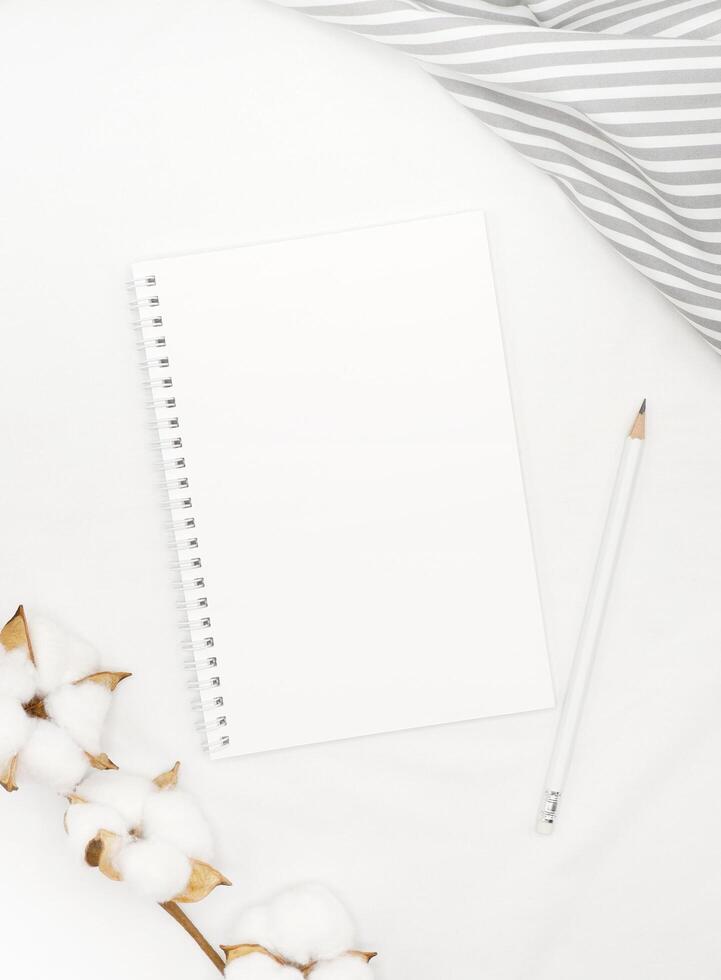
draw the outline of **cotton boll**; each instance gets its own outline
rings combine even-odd
[[[312,980],[371,980],[373,972],[369,964],[363,957],[351,954],[347,954],[334,959],[319,962],[312,971]]]
[[[129,829],[120,815],[111,808],[92,803],[74,803],[69,806],[65,816],[65,826],[72,849],[83,859],[87,845],[96,835],[98,831],[102,829],[107,830],[125,837]]]
[[[44,701],[48,715],[69,733],[72,738],[87,751],[93,754],[99,754],[102,728],[112,701],[111,692],[103,686],[92,682],[64,685],[50,693]]]
[[[28,617],[30,638],[37,666],[38,686],[40,693],[45,694],[62,685],[85,677],[97,670],[99,661],[97,652],[91,645],[42,615],[33,613]]]
[[[285,891],[266,905],[251,908],[242,913],[233,932],[233,942],[257,943],[295,962],[307,963],[317,959],[329,959],[345,952],[353,946],[354,928],[347,911],[337,898],[323,886],[316,884],[306,884]]]
[[[213,842],[210,828],[204,816],[193,798],[187,794],[176,790],[167,790],[152,794],[147,799],[143,813],[142,826],[144,836],[149,839],[157,838],[179,849],[188,856],[207,862],[212,861]]]
[[[11,697],[22,703],[26,703],[32,699],[36,692],[37,682],[36,670],[29,658],[28,650],[25,646],[8,651],[0,643],[0,694]]]
[[[124,880],[139,893],[156,902],[168,901],[183,891],[190,877],[191,865],[187,857],[175,848],[157,841],[140,840],[131,843],[120,850],[115,860],[115,865]]]
[[[141,826],[143,813],[148,797],[153,793],[158,792],[152,781],[144,777],[119,771],[93,771],[78,788],[78,794],[90,801],[108,806],[119,812],[130,828],[137,828]]]
[[[90,765],[85,754],[66,732],[48,720],[37,720],[27,741],[20,752],[17,780],[19,784],[28,779],[48,786],[61,793],[68,793],[82,780]]]
[[[26,714],[19,702],[8,696],[0,695],[0,763],[4,764],[8,760],[14,756],[25,743],[31,734],[33,722]]]
[[[303,974],[294,967],[280,965],[273,959],[264,954],[254,953],[236,959],[227,965],[225,971],[225,976],[231,980],[303,980]]]
[[[330,959],[354,947],[354,926],[343,904],[326,888],[318,884],[306,884],[287,890],[270,903],[271,928],[273,935],[273,949],[280,952],[287,958],[296,962],[305,963],[318,959]]]

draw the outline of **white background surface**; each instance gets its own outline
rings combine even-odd
[[[361,946],[379,949],[378,980],[552,980],[716,978],[721,957],[718,906],[721,896],[720,755],[721,367],[716,356],[583,221],[550,182],[528,168],[416,69],[392,53],[259,0],[105,3],[7,1],[0,6],[0,68],[5,144],[1,158],[3,365],[0,387],[2,554],[0,592],[8,616],[20,600],[56,611],[102,646],[108,665],[137,672],[119,691],[107,750],[120,764],[159,770],[180,756],[187,785],[202,795],[218,831],[220,865],[237,883],[194,911],[215,942],[230,941],[231,909],[310,875],[332,884],[358,915]],[[554,725],[553,711],[212,764],[202,758],[189,725],[149,460],[144,444],[135,359],[121,282],[132,259],[469,208],[485,208],[515,400],[554,674],[563,689],[624,430],[643,395],[649,396],[649,440],[561,825],[553,839],[537,839],[531,830]],[[164,914],[75,863],[64,848],[61,802],[25,788],[0,802],[3,968],[12,977],[200,980],[214,972]],[[223,343],[223,324],[206,326],[207,342]]]

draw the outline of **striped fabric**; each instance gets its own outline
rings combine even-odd
[[[455,98],[554,180],[589,221],[678,308],[716,350],[721,348],[721,0],[529,0],[524,4],[506,0],[277,0],[282,4],[391,46],[419,61]]]

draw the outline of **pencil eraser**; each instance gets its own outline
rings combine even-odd
[[[536,826],[536,831],[538,834],[546,836],[552,834],[554,829],[554,823],[542,819],[538,819]]]

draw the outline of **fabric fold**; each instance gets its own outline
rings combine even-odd
[[[721,0],[531,0],[526,4],[484,0],[274,0],[281,4],[390,46],[417,61],[446,91],[539,169],[548,174],[591,224],[674,305],[716,350],[721,346]]]

